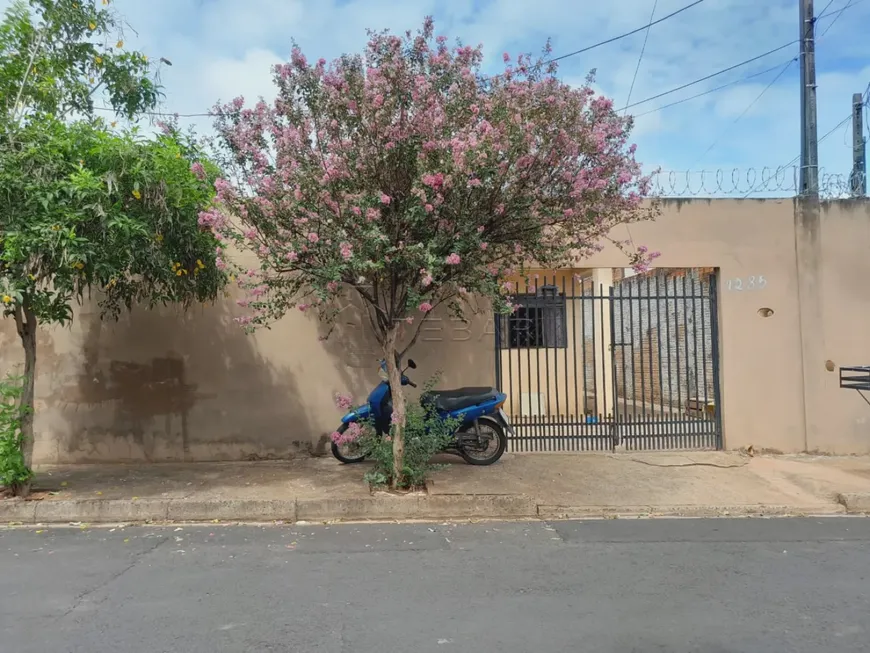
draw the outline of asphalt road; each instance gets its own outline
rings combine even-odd
[[[0,530],[0,650],[4,653],[108,653],[321,652],[383,653],[472,652],[717,653],[832,653],[870,651],[870,519],[829,518],[796,520],[663,520],[455,525],[418,525],[134,527],[113,529]]]

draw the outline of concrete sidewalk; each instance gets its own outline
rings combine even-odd
[[[365,465],[345,466],[330,458],[308,458],[285,462],[168,464],[43,467],[39,470],[33,500],[0,499],[0,523],[110,523],[178,521],[289,521],[497,519],[639,516],[806,515],[870,513],[870,457],[761,456],[752,458],[736,453],[710,453],[555,454],[508,454],[494,467],[473,467],[448,457],[446,467],[434,474],[426,492],[399,495],[371,491],[362,480]]]

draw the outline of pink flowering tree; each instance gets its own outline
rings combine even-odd
[[[503,72],[493,77],[481,74],[481,47],[449,46],[444,36],[434,37],[432,20],[428,18],[420,32],[399,37],[385,32],[373,33],[363,55],[310,63],[296,47],[289,63],[274,67],[277,100],[246,107],[242,97],[217,108],[216,124],[229,176],[216,184],[217,202],[199,221],[217,232],[228,247],[253,252],[260,264],[239,277],[249,296],[240,303],[251,311],[240,320],[250,328],[266,325],[292,308],[317,311],[326,322],[333,318],[348,290],[361,298],[385,356],[393,398],[394,484],[401,478],[405,408],[398,362],[415,340],[425,319],[442,304],[461,316],[469,309],[468,296],[487,297],[497,312],[511,311],[510,284],[504,280],[532,264],[541,267],[561,267],[599,250],[614,225],[652,217],[656,205],[642,202],[650,188],[627,140],[632,120],[618,115],[609,99],[596,96],[589,84],[571,88],[556,78],[556,66],[521,55],[514,60],[505,53]],[[636,267],[646,266],[650,253],[626,250]]]

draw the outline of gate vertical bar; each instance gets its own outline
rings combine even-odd
[[[710,314],[709,307],[710,292],[709,289],[709,277],[706,283],[702,281],[700,293],[702,297],[700,301],[701,309],[701,330],[703,381],[703,395],[704,399],[703,410],[703,417],[705,424],[705,446],[709,441],[715,448],[715,435],[712,440],[706,432],[710,421],[707,414],[709,402],[708,386],[707,339],[707,320]],[[707,290],[705,294],[705,284],[707,286]]]
[[[501,391],[503,391],[502,385],[503,379],[502,380],[501,357],[501,324],[500,315],[493,311],[493,316],[495,355],[495,370],[496,388]]]
[[[611,401],[612,405],[611,434],[611,443],[610,447],[612,452],[620,443],[620,424],[618,407],[619,405],[618,390],[617,386],[618,382],[618,373],[616,367],[615,307],[615,287],[610,285],[608,302],[610,314],[610,359],[612,383],[612,394]],[[602,343],[602,365],[606,364],[603,341]],[[602,315],[603,313],[603,306],[605,299],[603,295],[603,285],[601,289]]]
[[[685,413],[681,420],[682,428],[681,448],[685,449],[690,439],[690,430],[689,411],[690,403],[689,388],[690,360],[688,330],[688,313],[686,281],[686,273],[682,277],[683,328],[685,375],[685,388],[686,392]]]
[[[722,408],[720,378],[720,354],[718,306],[718,274],[712,274],[710,280],[711,347],[712,351],[713,397],[715,416],[716,440],[716,448],[720,450],[723,448]]]

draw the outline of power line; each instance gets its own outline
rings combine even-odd
[[[849,115],[818,139],[819,144],[826,139],[847,123],[852,118],[852,114],[850,111]],[[864,106],[867,107],[870,103],[870,85],[869,83],[864,95]],[[784,168],[789,166],[796,162],[801,157],[798,155],[785,165],[780,167]]]
[[[796,62],[798,57],[794,57],[786,61],[767,69],[757,72],[727,83],[677,101],[660,106],[642,113],[634,114],[635,118],[647,115],[705,96],[744,82],[777,70],[786,64]]]
[[[624,109],[629,109],[677,92],[759,60],[769,55],[787,48],[799,42],[798,40],[793,40],[769,51],[669,90],[627,105]],[[548,61],[554,62],[583,53],[642,31],[671,18],[699,4],[705,0],[694,0],[696,1],[674,12],[640,27],[620,35],[560,56]],[[777,69],[786,62],[763,71],[747,76],[741,79],[703,92],[689,98],[661,106],[649,111],[634,116],[637,117],[668,108],[682,103],[729,87],[741,82]],[[142,114],[157,117],[181,117],[185,118],[206,117],[213,117],[217,114],[209,112],[183,113],[151,111]],[[816,16],[816,21],[834,15],[838,18],[845,10],[856,6],[866,0],[850,0],[843,8]],[[95,107],[96,110],[114,112],[111,107]]]
[[[642,47],[638,59],[628,94],[625,111],[627,111],[627,107],[630,102],[633,90],[645,51],[648,40],[653,17],[657,7],[658,0],[654,0],[653,7],[650,16],[650,22],[646,30]]]
[[[827,33],[840,17],[846,9],[847,9],[853,4],[852,0],[848,0],[844,6],[838,11],[836,15],[831,22],[825,29],[822,33],[819,38],[822,38]],[[826,9],[830,6],[833,0],[831,0],[825,8]],[[822,15],[825,15],[823,9]]]
[[[783,66],[780,71],[750,103],[746,107],[733,121],[733,122],[720,133],[713,142],[702,154],[690,168],[694,168],[719,142],[725,134],[745,116],[750,110],[765,94],[786,72],[791,66],[795,59],[791,59]]]
[[[703,2],[705,0],[695,0],[695,1],[659,19],[620,35],[605,40],[572,52],[550,59],[547,63],[554,62],[578,55],[619,40],[640,32],[665,21]]]
[[[798,43],[797,39],[783,45],[751,58],[745,60],[713,73],[647,98],[629,105],[625,108],[631,108],[671,94],[728,72],[763,58]]]
[[[778,69],[797,60],[797,56],[787,61],[760,72],[748,75],[738,80],[733,81],[680,100],[660,106],[654,109],[634,115],[635,118],[657,112],[730,87]],[[786,48],[800,41],[792,41],[771,51],[744,61],[712,74],[693,81],[670,90],[632,104],[628,108],[668,95],[688,87],[730,71],[762,58],[772,53]],[[863,2],[865,0],[851,0],[841,9],[827,13],[823,12],[816,17],[816,21],[834,15],[835,17],[828,29],[839,16],[847,9]],[[833,0],[825,8],[829,7]]]

